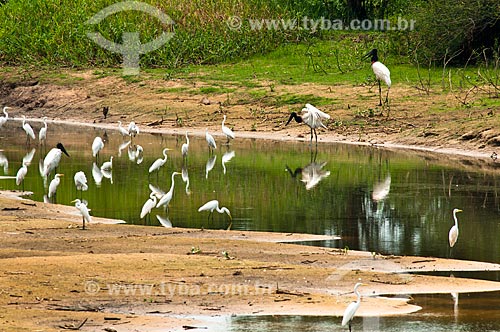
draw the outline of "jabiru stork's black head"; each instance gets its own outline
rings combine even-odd
[[[298,123],[302,123],[303,121],[303,119],[299,116],[298,116],[296,112],[292,112],[290,115],[290,116],[286,124],[287,126],[290,123],[292,119],[296,119],[294,120]]]
[[[377,49],[373,48],[375,49],[373,49],[364,56],[364,58],[368,58],[371,57],[371,62],[377,62],[378,60],[378,56]]]
[[[68,153],[62,143],[58,142],[60,143],[57,143],[56,147],[59,149],[65,154],[69,157],[70,157]]]

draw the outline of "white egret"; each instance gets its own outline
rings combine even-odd
[[[187,130],[185,135],[186,139],[186,143],[182,144],[181,151],[181,155],[182,153],[183,158],[187,158],[187,156],[189,148],[189,139]]]
[[[90,215],[90,211],[91,211],[87,206],[87,202],[83,201],[80,200],[80,199],[76,199],[71,202],[74,203],[75,203],[75,207],[79,210],[83,218],[83,225],[82,229],[86,230],[85,229],[85,222],[89,222],[88,223],[92,222],[91,216]]]
[[[130,122],[128,126],[128,130],[129,136],[134,137],[139,134],[139,128],[136,124],[137,123],[133,122],[134,121]]]
[[[316,139],[316,145],[317,143],[317,134],[316,129],[321,127],[323,128],[327,128],[322,121],[324,119],[330,119],[329,115],[321,111],[314,106],[310,104],[306,104],[302,111],[302,115],[300,116],[295,112],[291,113],[286,125],[288,125],[293,118],[297,123],[305,123],[309,127],[311,132],[310,135],[310,141],[312,144],[313,132]]]
[[[159,215],[156,215],[157,218],[161,225],[165,227],[166,228],[171,228],[173,227],[171,222],[168,217],[163,217]]]
[[[167,148],[164,148],[162,152],[164,158],[159,158],[153,162],[153,163],[149,168],[149,173],[151,173],[155,171],[158,171],[159,173],[159,170],[166,162],[168,158],[167,151],[171,150]]]
[[[179,175],[182,173],[177,172],[173,172],[171,176],[171,186],[168,192],[164,195],[161,198],[156,206],[158,208],[165,205],[168,210],[169,204],[173,196],[174,188],[175,183],[174,180],[175,175]]]
[[[128,136],[130,135],[128,130],[126,128],[122,127],[122,122],[120,121],[118,121],[118,129],[120,133],[123,137]]]
[[[209,220],[212,215],[212,220],[213,218],[213,213],[215,209],[219,214],[226,213],[230,219],[230,223],[228,227],[228,231],[231,227],[232,223],[232,217],[230,212],[228,208],[225,207],[219,208],[219,204],[218,200],[212,200],[202,205],[198,210],[198,212],[206,211],[210,211],[208,218]]]
[[[89,190],[88,189],[87,178],[84,172],[83,171],[79,171],[75,173],[74,178],[74,182],[77,190],[80,190],[81,192]]]
[[[213,149],[216,149],[216,144],[215,140],[212,135],[208,133],[208,129],[207,127],[205,137],[208,144],[209,150],[209,152],[212,152]]]
[[[379,106],[382,106],[381,87],[381,79],[388,87],[387,91],[386,98],[385,102],[388,103],[388,96],[391,85],[390,71],[385,65],[381,63],[378,59],[377,49],[373,49],[365,55],[366,58],[371,57],[371,66],[374,73],[378,82],[379,88]]]
[[[47,135],[47,117],[43,117],[43,121],[44,127],[41,128],[39,132],[39,144],[45,144]]]
[[[103,163],[100,168],[101,168],[101,171],[108,170],[112,170],[113,166],[113,156],[110,156],[110,160]]]
[[[354,287],[354,292],[357,296],[357,300],[349,304],[344,313],[341,326],[346,326],[344,325],[349,324],[349,331],[351,331],[351,322],[354,316],[360,305],[361,301],[361,296],[357,288],[366,284],[360,283],[356,283]]]
[[[43,177],[47,177],[52,170],[56,169],[60,161],[61,157],[63,153],[69,157],[69,155],[66,150],[62,143],[57,143],[56,147],[51,149],[47,154],[43,162],[43,168],[42,175]]]
[[[92,153],[93,157],[97,157],[99,153],[99,151],[103,149],[104,145],[104,143],[101,137],[97,136],[94,140],[92,144]]]
[[[460,212],[464,212],[460,209],[455,208],[453,211],[453,216],[455,224],[451,228],[449,232],[449,244],[451,248],[454,247],[455,244],[458,238],[459,233],[457,215],[456,217],[456,213]]]
[[[214,168],[217,156],[216,155],[212,155],[207,161],[206,166],[206,179],[208,179],[208,175],[210,171]]]
[[[160,199],[166,193],[157,187],[151,184],[150,184],[148,185],[151,192],[154,193],[157,198],[158,199]]]
[[[28,170],[27,165],[25,162],[23,162],[21,168],[17,171],[16,178],[16,185],[18,185],[19,186],[22,182],[23,184],[23,191],[24,189],[24,179],[26,175]]]
[[[26,118],[23,114],[23,119],[22,126],[25,132],[26,132],[27,137],[27,141],[28,143],[30,138],[34,140],[35,140],[35,134],[33,129],[30,124],[26,122]]]
[[[157,200],[155,193],[151,192],[149,197],[150,197],[144,204],[141,210],[140,217],[142,220],[146,215],[150,214],[152,209],[156,206]]]
[[[3,108],[3,112],[5,115],[4,117],[0,117],[0,128],[7,122],[8,118],[8,114],[6,110],[10,108],[11,107],[5,107]]]
[[[60,177],[63,176],[64,176],[64,174],[58,173],[56,175],[55,173],[54,179],[52,179],[49,185],[48,194],[46,195],[50,198],[56,194],[57,188],[59,186],[60,182]]]
[[[229,127],[225,126],[226,116],[227,115],[223,115],[222,127],[222,131],[225,136],[227,137],[227,144],[229,144],[230,139],[234,139],[235,137],[234,133],[233,132]]]
[[[100,186],[102,182],[103,174],[99,167],[98,166],[95,162],[93,162],[92,169],[92,175],[96,186]]]
[[[235,153],[235,151],[226,151],[222,157],[222,160],[223,174],[226,174],[226,168],[225,164],[228,162],[230,162],[233,157],[234,159]]]

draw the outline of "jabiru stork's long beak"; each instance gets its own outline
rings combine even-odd
[[[66,155],[69,157],[70,157],[70,156],[66,150],[62,143],[59,143],[55,146],[59,149]]]

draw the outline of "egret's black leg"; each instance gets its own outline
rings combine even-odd
[[[82,218],[83,224],[82,230],[85,230],[85,217]]]
[[[315,128],[314,130],[315,137],[316,143],[316,147],[317,145],[317,141],[318,143],[317,138],[317,133]]]

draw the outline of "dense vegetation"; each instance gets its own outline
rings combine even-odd
[[[347,32],[328,29],[300,29],[297,24],[290,28],[289,22],[301,23],[303,18],[338,20],[347,23],[354,19],[387,19],[395,23],[399,17],[416,21],[415,30],[376,32],[378,40],[385,39],[386,51],[410,60],[427,64],[458,63],[464,64],[473,61],[487,61],[498,56],[499,47],[495,37],[500,35],[500,5],[497,0],[465,0],[458,2],[443,0],[275,0],[271,1],[257,0],[238,1],[226,0],[204,0],[184,1],[144,0],[169,16],[175,24],[165,24],[146,13],[135,11],[126,11],[113,14],[94,26],[86,22],[103,8],[119,1],[109,0],[0,0],[0,62],[9,65],[27,64],[88,67],[95,66],[116,66],[122,62],[122,56],[103,49],[87,37],[87,32],[98,32],[111,41],[121,43],[124,32],[140,31],[141,44],[153,40],[164,32],[175,32],[174,37],[160,49],[141,56],[142,66],[177,68],[190,64],[214,64],[258,54],[265,54],[283,44],[297,43],[310,44],[319,39],[328,40],[337,40]],[[276,19],[279,24],[270,28],[260,19]],[[255,20],[265,24],[258,30],[248,21]],[[357,30],[350,34],[366,36],[366,32]]]

